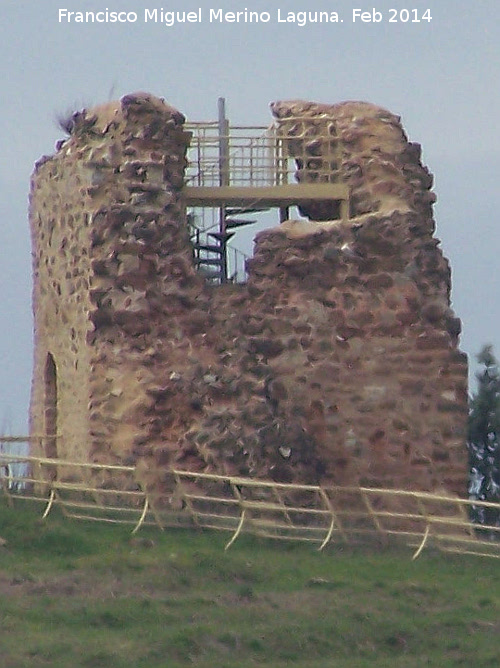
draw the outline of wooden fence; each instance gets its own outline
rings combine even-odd
[[[7,502],[13,507],[22,500],[42,504],[44,519],[58,506],[67,517],[82,520],[130,524],[133,534],[148,523],[162,529],[175,526],[186,526],[224,530],[231,533],[226,550],[245,532],[279,540],[312,542],[321,550],[331,544],[354,543],[370,538],[385,543],[396,540],[412,547],[415,560],[428,545],[446,551],[500,558],[500,527],[472,524],[469,519],[471,506],[493,509],[500,513],[500,505],[423,492],[375,488],[286,484],[247,478],[172,470],[162,472],[161,492],[156,484],[152,489],[139,467],[97,464],[0,453],[0,483]]]

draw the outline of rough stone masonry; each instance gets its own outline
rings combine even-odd
[[[424,490],[444,489],[464,496],[466,487],[467,360],[457,347],[460,323],[450,308],[450,269],[434,234],[432,177],[420,161],[420,145],[408,142],[398,117],[374,105],[354,101],[331,106],[302,102],[273,103],[272,112],[290,137],[289,154],[311,155],[297,160],[297,180],[305,182],[325,179],[325,159],[336,154],[335,168],[351,191],[350,220],[338,221],[337,204],[313,204],[300,209],[309,220],[289,221],[257,235],[245,285],[208,285],[195,269],[182,194],[189,136],[180,113],[152,95],[136,93],[104,106],[74,114],[69,123],[69,138],[60,142],[56,154],[38,161],[32,179],[30,204],[34,281],[35,356],[31,408],[31,433],[58,435],[45,441],[47,454],[82,461],[141,464],[161,488],[162,472],[173,467],[309,483],[326,482]]]

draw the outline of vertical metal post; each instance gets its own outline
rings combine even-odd
[[[282,135],[280,126],[276,123],[274,127],[275,129],[275,167],[276,171],[275,182],[278,185],[283,185],[287,183],[288,179],[287,167],[288,163],[287,148],[285,144],[285,141]],[[289,219],[290,214],[288,205],[284,207],[279,207],[279,222],[282,223]]]
[[[219,182],[220,186],[230,186],[229,161],[229,122],[226,117],[225,98],[218,98],[218,119],[219,141]],[[221,206],[219,213],[219,226],[221,257],[221,283],[227,282],[228,269],[227,262],[226,214],[225,206]]]
[[[282,223],[288,220],[289,220],[289,207],[280,207],[279,210],[279,222]]]

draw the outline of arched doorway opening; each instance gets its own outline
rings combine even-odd
[[[44,423],[45,431],[45,456],[49,458],[58,458],[57,442],[58,424],[58,393],[57,370],[53,355],[48,352],[45,367],[44,383],[45,389]],[[56,469],[50,471],[50,476],[52,479],[56,477]]]

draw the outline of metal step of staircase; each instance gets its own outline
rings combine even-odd
[[[226,243],[236,234],[233,232],[211,232],[206,236],[209,236],[215,239],[221,243],[225,241]]]
[[[198,267],[198,271],[201,276],[206,280],[215,282],[216,284],[220,284],[221,272],[219,271],[211,271],[207,268],[202,266]]]
[[[256,223],[257,222],[256,220],[252,220],[236,219],[228,218],[225,222],[227,228],[230,229],[236,228]]]
[[[195,250],[215,253],[219,253],[222,251],[221,250],[220,246],[213,245],[200,243],[194,243],[193,246]]]
[[[269,210],[269,207],[263,206],[262,207],[256,206],[250,206],[248,207],[238,207],[232,208],[230,207],[225,209],[228,216],[240,215],[264,212]]]
[[[220,257],[216,258],[203,258],[199,257],[194,260],[196,265],[209,265],[218,266],[222,267],[224,262],[224,258]]]

